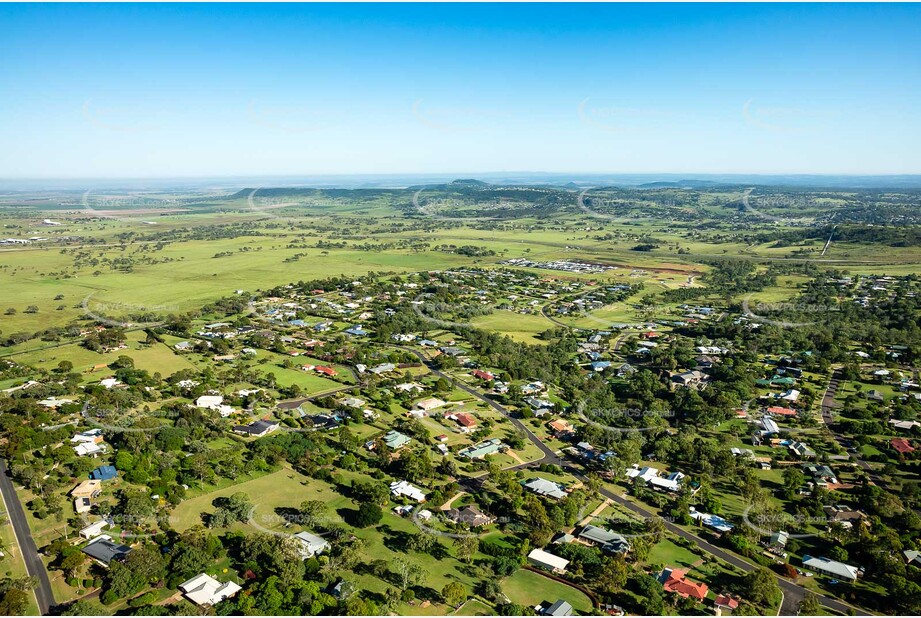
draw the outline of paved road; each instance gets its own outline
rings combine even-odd
[[[28,574],[37,580],[38,586],[33,590],[41,615],[48,615],[50,608],[54,606],[55,602],[48,575],[31,534],[24,511],[15,491],[9,472],[6,460],[0,459],[0,488],[9,518],[15,532],[16,540],[27,569]]]
[[[434,367],[434,363],[428,359],[420,352],[409,347],[395,346],[415,355],[437,376],[451,381],[457,387],[485,402],[511,421],[514,426],[525,432],[533,444],[540,449],[544,456],[539,462],[557,465],[584,482],[588,479],[583,473],[545,444],[519,419],[512,416],[508,409],[469,386],[455,379]],[[672,523],[665,521],[665,526],[669,531],[688,540],[704,551],[744,571],[750,571],[760,567],[736,555],[714,545],[694,534]],[[803,587],[774,574],[783,593],[783,600],[780,615],[796,615],[798,603],[803,599],[807,591]],[[603,487],[598,491],[601,495],[614,501],[644,518],[655,515],[653,512],[622,496]],[[832,598],[822,595],[817,595],[820,602],[825,606],[843,614],[848,614],[852,611],[860,615],[865,615],[854,607]],[[539,463],[533,461],[529,465]]]

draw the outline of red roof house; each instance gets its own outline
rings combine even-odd
[[[495,376],[491,372],[479,370],[478,369],[471,372],[474,377],[487,381],[492,381]]]
[[[913,452],[916,450],[910,443],[907,439],[901,438],[896,438],[891,440],[891,445],[897,452],[901,454],[905,454]]]
[[[797,412],[793,409],[777,406],[771,406],[766,409],[767,412],[773,415],[786,416],[796,416]]]
[[[699,601],[705,600],[708,591],[708,586],[704,583],[699,583],[691,581],[686,578],[686,571],[679,569],[666,568],[663,571],[660,579],[666,592],[673,592],[684,598],[693,598]]]
[[[336,376],[337,374],[336,370],[330,367],[326,366],[316,366],[315,371],[319,373],[330,376]]]
[[[458,423],[462,426],[468,429],[474,429],[477,425],[476,419],[472,416],[466,413],[461,412],[455,415]]]
[[[739,604],[739,600],[730,596],[727,594],[720,594],[714,600],[714,606],[726,610],[734,610],[738,608]]]

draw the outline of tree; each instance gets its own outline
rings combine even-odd
[[[742,580],[742,595],[754,604],[766,609],[779,604],[781,597],[781,592],[776,578],[771,572],[764,568],[758,568],[746,574]]]
[[[422,583],[425,578],[425,572],[418,564],[411,562],[400,556],[398,556],[393,563],[398,583],[401,591],[405,591],[414,586]]]
[[[456,548],[457,558],[463,562],[470,563],[474,554],[479,550],[479,539],[475,536],[464,535],[454,539],[454,547]]]
[[[361,504],[354,518],[355,527],[364,528],[378,524],[383,519],[383,511],[379,505],[366,502]]]
[[[314,527],[320,522],[326,510],[326,504],[319,500],[307,500],[300,503],[299,513],[302,519],[303,525],[307,527]]]
[[[456,608],[466,601],[468,595],[466,589],[460,582],[452,581],[444,586],[441,592],[446,604]]]
[[[805,474],[800,469],[795,466],[788,466],[783,473],[783,481],[785,490],[788,494],[792,494],[804,484],[806,480]]]
[[[797,611],[798,615],[815,616],[822,614],[822,608],[817,596],[811,592],[807,592],[802,600],[797,604]]]
[[[602,568],[597,580],[598,587],[603,591],[612,594],[621,590],[625,584],[629,574],[629,570],[623,558],[620,556],[616,557],[603,559]]]

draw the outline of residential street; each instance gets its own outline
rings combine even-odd
[[[474,388],[454,379],[434,367],[434,363],[419,352],[410,348],[397,346],[415,355],[436,375],[452,382],[457,387],[485,402],[510,420],[516,428],[523,430],[535,446],[545,455],[541,462],[560,466],[581,480],[587,480],[583,473],[541,441],[521,420],[514,417],[505,407],[482,394]],[[702,550],[744,571],[750,571],[758,567],[746,560],[714,545],[672,523],[665,521],[665,526],[669,531],[690,541]],[[780,576],[775,576],[784,596],[780,615],[796,615],[799,602],[805,597],[806,589]],[[603,487],[598,492],[603,496],[612,500],[644,518],[651,517],[653,513],[634,502]],[[867,615],[844,602],[822,595],[817,596],[822,605],[842,614],[856,613],[858,615]]]
[[[31,534],[23,508],[17,496],[11,479],[6,461],[0,458],[0,491],[23,558],[29,575],[35,578],[39,585],[33,590],[41,615],[47,615],[55,603],[48,575]]]

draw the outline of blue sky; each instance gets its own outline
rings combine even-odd
[[[494,171],[744,173],[921,173],[921,5],[624,5],[244,5],[0,5],[4,36],[0,49],[0,177],[156,177],[273,174],[490,172]]]

